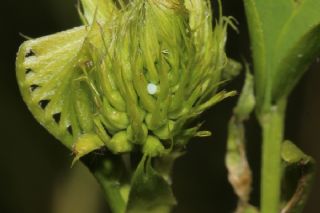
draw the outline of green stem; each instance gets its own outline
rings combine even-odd
[[[96,178],[100,184],[104,193],[106,200],[109,205],[112,212],[113,213],[124,213],[126,208],[126,203],[120,192],[120,183],[117,181],[108,179],[105,175],[101,170],[97,170],[94,174]]]
[[[260,121],[262,128],[263,133],[262,158],[261,188],[261,213],[280,213],[280,193],[282,173],[281,162],[281,145],[283,141],[284,123],[285,112],[286,106],[286,100],[276,105],[270,107],[267,111],[262,114]]]

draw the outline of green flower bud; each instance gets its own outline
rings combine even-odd
[[[154,157],[159,156],[165,153],[166,151],[164,147],[158,138],[153,136],[148,136],[146,142],[143,147],[143,153],[149,156]]]
[[[163,140],[171,139],[172,135],[172,132],[174,128],[175,122],[171,120],[169,120],[168,123],[157,129],[152,132],[160,139]]]
[[[205,110],[225,98],[235,93],[216,92],[222,80],[222,73],[229,61],[224,51],[227,25],[231,21],[220,17],[213,28],[212,12],[208,0],[144,0],[120,1],[116,4],[114,0],[81,0],[83,8],[82,18],[85,26],[45,37],[25,42],[20,49],[17,60],[17,78],[25,101],[36,118],[67,147],[71,148],[77,138],[90,134],[94,145],[100,139],[99,146],[93,146],[80,153],[85,153],[104,144],[114,153],[130,152],[136,146],[149,155],[156,156],[167,153],[160,141],[173,139],[173,147],[187,143],[182,141],[197,135],[198,127],[189,129],[186,125]],[[88,140],[82,140],[76,147]]]
[[[148,129],[146,125],[144,124],[141,125],[142,130],[141,132],[142,134],[138,136],[139,140],[135,140],[135,133],[134,128],[130,125],[127,129],[127,131],[128,139],[134,143],[140,144],[144,144],[145,141],[148,135]],[[138,132],[140,132],[139,130]]]
[[[107,99],[104,99],[103,102],[103,107],[102,109],[104,117],[105,117],[114,128],[119,130],[127,128],[129,124],[129,120],[127,114],[124,112],[117,111],[116,109],[115,109],[109,104]]]
[[[129,152],[132,150],[133,146],[133,144],[129,142],[128,137],[126,131],[121,131],[117,133],[116,133],[109,142],[106,143],[106,145],[112,152],[116,153],[120,153]]]

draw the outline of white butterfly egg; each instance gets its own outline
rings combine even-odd
[[[153,84],[154,83],[149,83],[147,86],[147,90],[150,95],[152,95],[156,94],[158,89],[157,85]]]

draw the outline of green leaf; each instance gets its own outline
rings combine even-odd
[[[96,78],[96,74],[92,72],[93,66],[93,58],[87,53],[96,47],[93,45],[101,45],[102,42],[99,25],[95,24],[89,27],[82,26],[66,31],[36,39],[26,41],[21,46],[17,55],[16,68],[16,73],[19,86],[22,96],[28,107],[34,116],[46,129],[66,146],[71,149],[81,136],[87,134],[91,135],[96,134],[102,138],[104,143],[108,143],[110,138],[103,129],[100,117],[98,117],[96,112],[100,109],[101,101],[91,81]],[[99,144],[95,149],[100,148]],[[104,135],[99,135],[102,131]]]
[[[310,160],[311,162],[311,157],[305,154],[294,144],[290,141],[287,141],[287,140],[283,142],[281,152],[282,159],[288,164],[290,165],[293,164],[297,164],[302,163],[300,164],[305,164],[309,163]]]
[[[256,82],[257,102],[260,110],[264,107],[278,101],[282,98],[288,96],[293,88],[314,58],[319,54],[320,48],[320,14],[316,8],[320,8],[320,1],[316,0],[244,0],[250,32],[256,76]]]
[[[143,157],[136,170],[133,177],[132,182],[131,189],[129,197],[127,209],[127,213],[163,213],[170,212],[171,207],[177,203],[174,197],[170,186],[166,180],[156,171],[152,168],[151,163],[151,158]]]
[[[37,120],[44,126],[57,138],[68,147],[71,148],[73,141],[72,135],[76,133],[80,125],[80,121],[75,116],[75,111],[73,101],[75,101],[74,92],[85,99],[87,95],[81,96],[85,92],[79,89],[71,90],[72,79],[75,79],[75,74],[76,70],[75,66],[78,61],[79,53],[81,49],[86,33],[85,27],[79,27],[67,31],[33,40],[26,41],[20,48],[17,57],[16,65],[17,69],[17,79],[23,98],[29,109]],[[86,120],[86,114],[90,113],[86,110],[81,119]],[[82,105],[82,109],[89,109],[88,105]]]
[[[301,77],[310,65],[314,58],[319,55],[320,51],[320,25],[318,25],[312,29],[300,39],[296,45],[291,49],[289,54],[282,61],[279,65],[278,69],[277,78],[275,78],[273,84],[274,84],[273,95],[274,99],[279,99],[283,95],[289,94],[297,83]]]

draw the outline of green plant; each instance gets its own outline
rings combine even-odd
[[[209,0],[82,0],[78,10],[84,25],[67,31],[25,42],[20,48],[17,58],[17,79],[23,98],[33,115],[45,128],[74,153],[73,165],[80,159],[87,165],[102,186],[108,203],[113,213],[136,212],[169,212],[176,201],[170,188],[170,172],[175,159],[182,155],[190,138],[210,136],[210,131],[200,131],[201,123],[197,119],[202,112],[228,97],[236,95],[234,91],[227,92],[222,89],[223,84],[237,74],[241,68],[239,64],[226,56],[225,47],[228,26],[234,27],[232,18],[222,16],[221,8],[213,26],[213,17]],[[226,163],[229,173],[229,180],[239,198],[238,212],[259,212],[258,208],[250,205],[251,173],[245,151],[245,122],[254,110],[262,129],[263,144],[261,192],[261,213],[301,212],[312,182],[314,161],[290,142],[284,140],[284,120],[288,96],[314,58],[320,53],[320,15],[313,10],[320,6],[317,0],[267,0],[244,0],[252,45],[254,75],[246,65],[246,81],[229,124],[228,151],[226,155]],[[292,167],[306,171],[298,182],[288,188],[298,187],[295,193],[281,192],[281,179],[286,184],[286,170]],[[103,153],[95,165],[88,163],[92,153],[99,151]]]
[[[203,111],[235,93],[218,90],[224,79],[222,74],[229,63],[236,64],[228,59],[224,51],[227,27],[233,21],[221,15],[213,29],[212,22],[212,13],[209,2],[194,0],[183,1],[175,0],[135,0],[130,2],[106,0],[81,0],[82,7],[79,11],[84,25],[61,33],[25,42],[20,48],[17,59],[17,77],[22,95],[30,110],[39,122],[75,154],[73,163],[96,150],[106,149],[98,167],[88,165],[102,186],[109,204],[113,212],[168,212],[176,202],[170,188],[170,171],[174,160],[184,152],[184,148],[191,137],[203,137],[211,134],[207,131],[199,131],[201,123],[194,126],[194,121]],[[132,158],[139,158],[139,162],[135,163]]]

